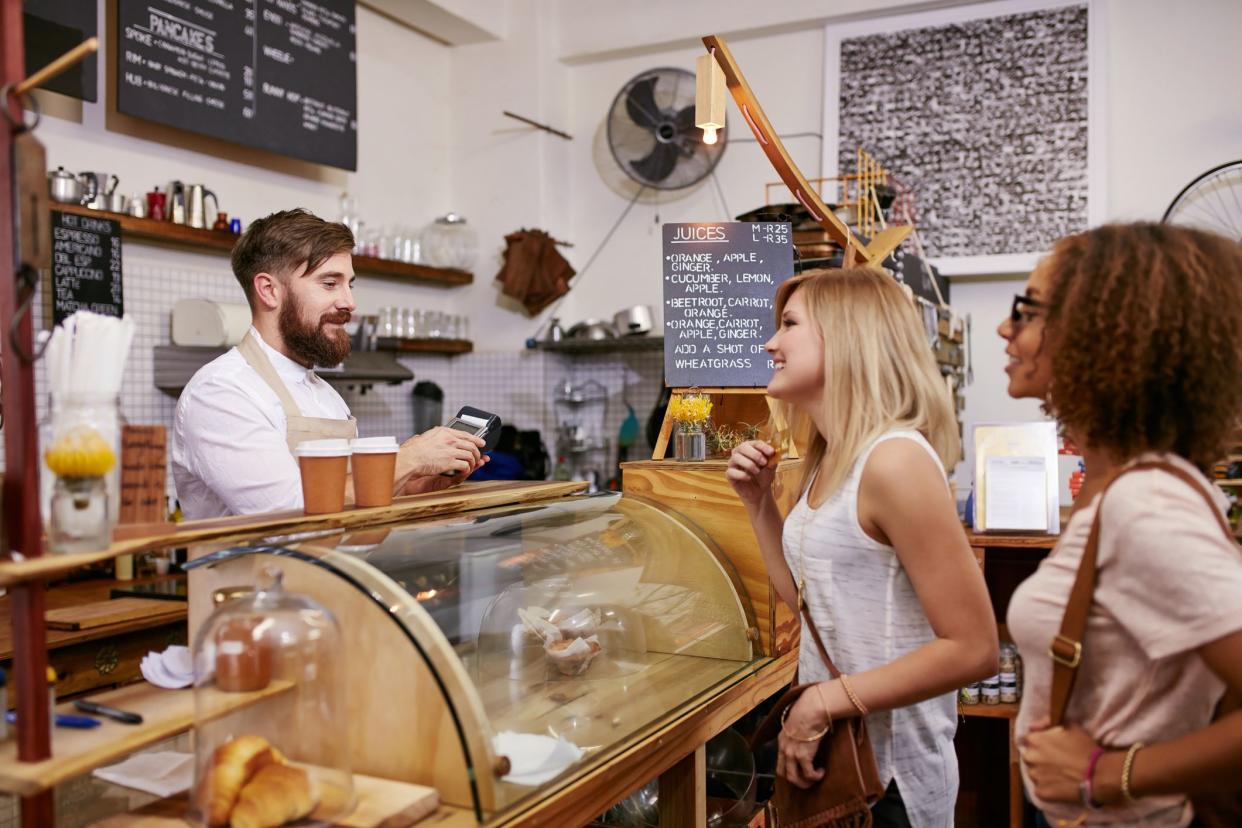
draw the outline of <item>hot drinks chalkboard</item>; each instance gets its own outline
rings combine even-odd
[[[45,288],[54,326],[79,310],[87,310],[117,317],[123,316],[122,243],[120,223],[107,218],[64,213],[53,210],[51,214],[52,252],[51,282]]]
[[[184,129],[314,162],[356,170],[357,107],[354,0],[228,0],[119,0],[118,7],[117,106],[120,112]]]
[[[664,343],[666,382],[671,387],[754,387],[767,385],[773,370],[763,344],[774,334],[774,300],[777,287],[793,275],[793,253],[790,223],[727,222],[723,223],[673,223],[663,225]]]

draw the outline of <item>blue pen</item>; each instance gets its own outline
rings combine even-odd
[[[88,729],[97,727],[102,723],[97,719],[87,716],[81,716],[69,714],[54,714],[54,726],[79,729]],[[16,724],[17,720],[16,711],[6,711],[5,718],[9,724]]]

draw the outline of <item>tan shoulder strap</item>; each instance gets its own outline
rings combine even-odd
[[[239,352],[247,362],[269,386],[277,396],[287,418],[300,417],[301,412],[283,381],[255,338],[254,333],[249,331],[237,347]]]
[[[1050,645],[1048,653],[1054,663],[1049,709],[1051,726],[1062,725],[1082,655],[1082,643],[1085,637],[1088,617],[1097,580],[1098,551],[1102,512],[1106,493],[1121,475],[1134,471],[1157,469],[1168,473],[1183,481],[1202,496],[1231,543],[1234,539],[1228,523],[1209,492],[1200,481],[1179,467],[1167,462],[1152,461],[1139,463],[1123,469],[1109,481],[1100,495],[1100,499],[1080,565],[1068,599],[1060,630]]]
[[[831,659],[828,653],[807,606],[804,603],[802,607],[802,613],[806,622],[807,627],[828,670],[830,675],[834,679],[838,678],[841,674]]]

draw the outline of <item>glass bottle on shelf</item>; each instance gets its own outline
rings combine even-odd
[[[192,805],[203,824],[260,824],[247,820],[266,788],[280,788],[290,804],[286,821],[309,819],[318,824],[331,823],[354,808],[353,781],[347,753],[340,741],[349,735],[340,629],[334,615],[312,599],[283,589],[281,569],[268,565],[261,574],[260,588],[222,602],[198,631],[194,644],[195,690],[195,778]],[[232,798],[219,794],[243,767],[252,771]]]
[[[469,270],[473,267],[478,251],[478,238],[473,228],[469,227],[464,217],[455,213],[447,213],[425,227],[420,235],[421,249],[427,263],[435,267]]]

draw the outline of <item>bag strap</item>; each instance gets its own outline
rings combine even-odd
[[[833,679],[839,678],[841,673],[836,667],[831,659],[823,642],[818,632],[814,621],[807,606],[803,602],[802,611],[807,626],[816,645],[820,655]]]
[[[1203,497],[1227,537],[1234,543],[1232,531],[1211,495],[1201,482],[1181,468],[1167,462],[1147,461],[1124,468],[1110,479],[1099,496],[1099,503],[1074,583],[1071,589],[1059,632],[1050,644],[1048,653],[1053,662],[1052,687],[1049,706],[1051,726],[1062,725],[1082,655],[1082,646],[1098,574],[1098,552],[1102,510],[1104,496],[1119,477],[1129,472],[1147,470],[1161,470],[1183,481]]]

